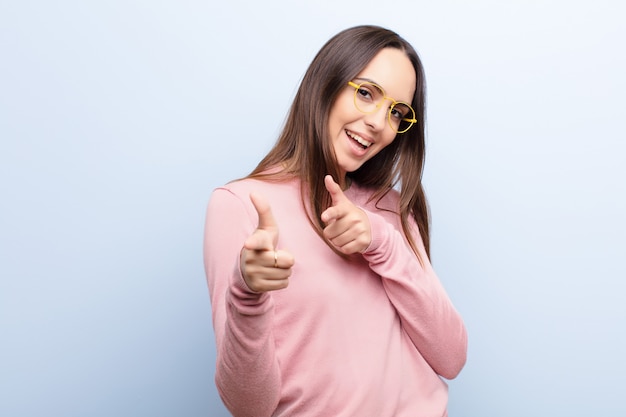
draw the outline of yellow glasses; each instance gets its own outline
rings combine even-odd
[[[388,122],[392,129],[397,133],[403,133],[409,130],[417,121],[415,117],[415,112],[409,104],[403,102],[399,102],[391,98],[386,96],[385,92],[381,86],[371,82],[363,82],[358,84],[349,80],[348,84],[355,89],[354,99],[354,103],[357,109],[363,113],[369,114],[374,112],[379,109],[385,99],[390,100],[392,103],[388,111]]]

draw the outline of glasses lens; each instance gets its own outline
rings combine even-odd
[[[414,124],[413,120],[415,119],[415,113],[411,106],[405,103],[399,102],[396,103],[390,108],[389,119],[391,125],[397,133],[403,133],[407,131]]]
[[[373,113],[379,108],[383,100],[387,99],[394,103],[394,100],[385,96],[384,90],[376,84],[368,82],[364,82],[358,85],[352,82],[348,83],[355,88],[354,101],[356,108],[363,113]],[[389,107],[388,118],[389,123],[393,130],[399,133],[405,133],[414,123],[415,117],[415,113],[413,109],[409,104],[402,102],[396,102]]]
[[[358,88],[355,91],[355,104],[358,110],[365,113],[370,113],[375,111],[384,97],[384,93],[380,87],[374,84],[367,82],[365,82],[360,84]]]

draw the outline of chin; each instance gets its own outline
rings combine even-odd
[[[346,174],[352,173],[352,172],[356,171],[361,168],[362,164],[357,164],[359,165],[353,164],[348,165],[346,164],[339,164],[339,169]]]

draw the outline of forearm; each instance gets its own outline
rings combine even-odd
[[[270,416],[277,406],[280,396],[280,372],[276,358],[272,333],[273,311],[273,304],[269,294],[260,295],[249,294],[234,285],[227,296],[226,307],[226,319],[223,336],[218,343],[218,358],[215,381],[222,398],[227,407],[235,417],[244,416],[258,417]]]
[[[372,270],[381,276],[382,282],[389,298],[399,315],[404,329],[424,358],[439,375],[449,379],[456,377],[465,364],[467,349],[467,334],[464,324],[434,272],[424,251],[420,252],[422,264],[405,241],[401,233],[379,215],[369,213],[373,236],[372,243],[364,255]],[[421,244],[421,239],[417,233],[415,237]]]
[[[215,381],[223,401],[234,416],[269,416],[275,409],[280,393],[280,375],[274,350],[273,329],[273,302],[270,294],[256,294],[248,290],[241,274],[239,263],[239,256],[243,243],[254,227],[250,211],[239,197],[224,189],[218,189],[212,195],[207,211],[204,252],[205,267],[211,300],[217,352],[216,376]]]
[[[397,311],[401,319],[403,327],[417,348],[436,373],[448,379],[452,379],[456,377],[463,367],[466,361],[467,347],[467,334],[463,321],[443,290],[436,290],[428,283],[418,282],[429,280],[423,277],[414,282],[394,278],[395,274],[391,273],[383,279],[383,284],[390,299]]]

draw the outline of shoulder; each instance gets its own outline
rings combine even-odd
[[[400,193],[395,189],[390,189],[381,197],[376,197],[374,190],[357,185],[352,187],[349,192],[351,198],[354,203],[375,212],[380,211],[390,212],[398,215],[400,211]]]
[[[249,194],[249,192],[254,190],[262,182],[260,181],[247,178],[232,181],[225,184],[217,187],[213,192],[214,193],[226,192],[230,193],[234,195],[240,196]]]
[[[261,194],[273,205],[280,202],[296,200],[299,201],[298,197],[300,192],[300,184],[297,180],[281,181],[270,181],[248,178],[244,178],[230,182],[214,189],[210,198],[210,205],[217,205],[227,209],[236,206],[254,214],[255,212],[250,200],[250,194],[253,192]]]
[[[299,190],[299,183],[295,180],[283,180],[279,181],[271,180],[265,180],[250,178],[245,178],[243,179],[235,180],[215,189],[214,193],[221,190],[229,192],[237,196],[243,196],[247,199],[250,193],[254,191],[276,194],[286,193],[290,193],[294,190]]]
[[[379,200],[377,205],[381,208],[387,210],[392,211],[398,214],[400,210],[400,194],[397,190],[392,188]]]

